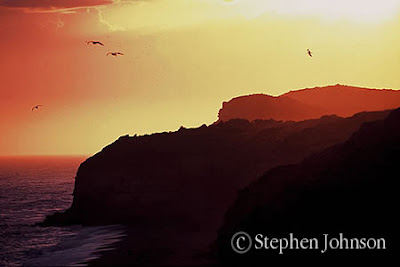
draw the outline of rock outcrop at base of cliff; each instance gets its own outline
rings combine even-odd
[[[321,87],[291,91],[277,97],[261,94],[250,95],[237,97],[227,102],[224,102],[222,107],[219,112],[219,117],[218,121],[226,121],[236,118],[246,119],[250,121],[261,119],[267,120],[267,119],[300,121],[309,119],[318,118],[324,115],[335,115],[344,117],[348,117],[360,112],[367,111],[376,111],[390,109],[394,109],[400,106],[400,91],[394,90],[382,90],[353,87],[341,85]]]
[[[245,255],[239,255],[232,250],[231,239],[237,231],[244,231],[253,237],[258,234],[271,238],[289,238],[290,233],[299,238],[319,238],[320,249],[285,249],[282,253],[291,256],[314,256],[327,257],[332,256],[341,258],[352,257],[361,260],[368,256],[373,256],[380,259],[386,259],[395,252],[397,241],[394,234],[398,226],[397,212],[398,206],[398,184],[400,160],[400,109],[396,109],[384,120],[366,123],[345,142],[331,147],[309,157],[299,164],[278,167],[271,170],[240,192],[235,202],[226,214],[223,226],[220,230],[217,244],[220,258],[227,266],[258,266],[277,258],[282,259],[278,249],[252,249]],[[385,250],[355,249],[329,249],[326,254],[322,254],[324,234],[340,239],[340,233],[346,238],[385,238],[387,247]]]

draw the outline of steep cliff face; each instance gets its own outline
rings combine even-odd
[[[219,112],[219,121],[226,121],[236,118],[246,119],[250,121],[261,119],[290,120],[298,121],[320,117],[324,115],[335,115],[348,117],[360,112],[367,111],[374,111],[397,108],[400,104],[400,91],[390,90],[379,90],[362,88],[339,85],[333,86],[319,87],[307,89],[292,91],[277,97],[270,96],[261,94],[237,97],[228,102],[224,102],[222,108]]]
[[[297,122],[257,121],[251,123],[244,120],[236,120],[193,129],[182,129],[173,133],[163,133],[137,137],[122,137],[80,165],[76,178],[73,205],[62,217],[49,217],[47,222],[62,221],[92,224],[111,223],[150,223],[162,221],[174,224],[178,222],[187,225],[211,225],[215,227],[221,222],[224,211],[231,203],[237,191],[269,169],[279,165],[299,162],[306,156],[319,151],[331,145],[344,141],[365,122],[384,118],[389,112],[360,113],[347,119],[327,115],[321,119]]]
[[[240,192],[237,199],[226,215],[223,226],[220,230],[218,241],[219,254],[223,262],[230,266],[246,264],[252,266],[269,261],[275,256],[280,256],[276,250],[253,250],[244,256],[234,253],[230,244],[232,235],[238,231],[248,232],[252,237],[256,234],[272,237],[288,237],[290,232],[302,237],[320,237],[324,234],[336,235],[343,233],[348,236],[361,238],[380,237],[385,238],[388,249],[383,251],[359,250],[344,250],[329,251],[327,256],[356,256],[360,257],[372,255],[386,257],[393,252],[397,242],[394,237],[398,224],[396,212],[398,200],[397,181],[399,177],[400,151],[400,109],[396,109],[384,120],[366,123],[345,142],[329,148],[309,157],[299,164],[278,167],[271,170]],[[285,254],[308,255],[321,256],[320,251],[285,250]]]
[[[237,192],[259,177],[267,170],[280,165],[298,163],[307,156],[346,140],[365,122],[386,118],[390,111],[361,113],[349,118],[343,118],[335,116],[325,116],[319,119],[298,122],[233,120],[194,129],[184,129],[171,133],[162,133],[137,137],[124,136],[81,164],[76,177],[73,204],[66,212],[55,214],[46,218],[44,225],[80,223],[85,224],[99,224],[118,223],[135,225],[134,229],[142,229],[135,235],[140,236],[134,250],[145,249],[144,254],[153,253],[156,248],[167,248],[169,253],[157,257],[158,262],[165,264],[186,266],[199,263],[191,261],[209,249],[209,245],[216,241],[218,229],[222,224],[224,214],[237,196]]]

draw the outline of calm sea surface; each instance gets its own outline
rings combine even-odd
[[[63,227],[42,227],[34,226],[35,223],[43,221],[46,215],[67,209],[71,204],[75,175],[80,163],[84,161],[86,157],[0,157],[0,266],[81,266],[85,262],[98,256],[97,252],[118,240],[123,234],[124,230],[122,226],[86,227],[77,226]]]

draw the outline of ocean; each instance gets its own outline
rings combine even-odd
[[[45,227],[35,226],[36,223],[43,221],[46,215],[65,210],[71,205],[75,175],[80,163],[84,161],[86,157],[71,157],[51,156],[24,157],[0,157],[0,266],[85,266],[87,262],[99,256],[99,252],[110,248],[111,244],[118,241],[124,234],[125,230],[123,226],[118,225],[94,227],[83,227],[78,225],[65,227]]]

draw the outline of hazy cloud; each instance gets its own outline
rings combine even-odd
[[[47,12],[52,11],[77,9],[82,8],[92,7],[110,4],[116,2],[112,0],[73,0],[75,1],[69,0],[0,0],[0,7],[20,9],[27,11]]]

